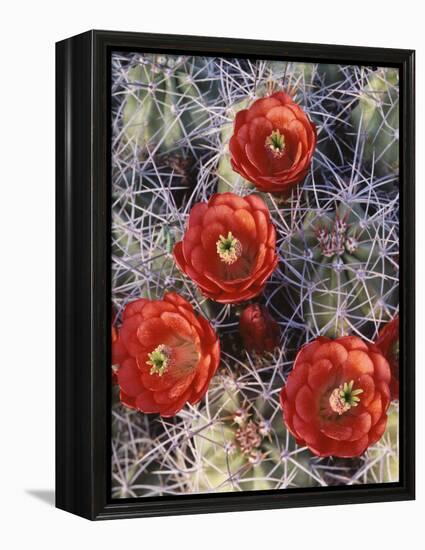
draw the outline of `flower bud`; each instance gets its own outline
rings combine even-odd
[[[240,317],[240,332],[247,350],[259,353],[272,352],[279,343],[280,331],[278,323],[271,316],[266,307],[256,304],[252,304],[245,308]]]

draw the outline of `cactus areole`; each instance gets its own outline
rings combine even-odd
[[[303,316],[311,327],[328,336],[340,336],[348,334],[354,320],[362,318],[366,321],[386,317],[398,301],[397,287],[394,283],[397,276],[397,267],[392,258],[396,241],[392,234],[392,228],[368,217],[360,205],[354,204],[350,206],[339,204],[334,209],[325,212],[312,209],[305,216],[302,222],[289,234],[282,247],[282,254],[285,268],[289,278],[295,282],[289,291],[302,297]]]

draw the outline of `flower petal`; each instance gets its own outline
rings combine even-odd
[[[366,343],[360,338],[356,336],[346,336],[338,338],[338,343],[344,346],[347,351],[356,350],[368,351],[368,347]]]
[[[134,358],[130,358],[124,362],[118,370],[117,375],[118,383],[122,391],[127,395],[131,397],[136,397],[140,392],[144,390],[141,380],[140,372],[137,366],[136,362]]]
[[[269,111],[275,107],[281,107],[281,102],[278,98],[272,97],[265,97],[267,98],[262,98],[254,102],[254,103],[248,110],[245,121],[249,122],[252,121],[255,117],[265,116]]]
[[[348,356],[346,361],[343,367],[343,376],[345,381],[355,380],[361,376],[365,374],[374,374],[374,366],[369,356],[369,354],[361,350],[353,350],[348,352]]]
[[[268,111],[265,116],[271,123],[273,127],[278,129],[283,130],[287,128],[291,122],[297,120],[292,110],[285,106],[280,105]]]
[[[122,317],[123,321],[137,314],[140,314],[148,300],[147,300],[143,298],[136,300],[127,304],[123,312],[123,313]]]
[[[376,378],[380,381],[387,382],[385,383],[389,384],[391,379],[391,372],[389,364],[385,357],[379,353],[370,353],[370,356],[373,362],[374,368],[374,373]]]
[[[335,385],[336,368],[334,366],[332,362],[327,359],[323,359],[318,361],[317,361],[311,365],[308,371],[308,383],[311,389],[322,392],[324,388],[330,387],[334,387]]]
[[[311,422],[316,419],[318,415],[318,411],[317,400],[314,395],[310,388],[306,384],[300,388],[296,395],[295,402],[295,408],[297,413],[303,420],[307,422]]]
[[[370,444],[368,435],[366,435],[355,441],[339,441],[336,448],[336,456],[344,458],[350,458],[362,455]]]
[[[299,363],[296,368],[293,369],[288,377],[285,387],[286,395],[291,401],[294,400],[296,395],[301,388],[307,380],[308,372],[310,365],[309,363]]]
[[[317,347],[316,351],[314,352],[313,357],[314,362],[315,362],[321,359],[329,359],[335,366],[341,365],[347,360],[348,354],[345,348],[341,345],[335,341],[330,341],[332,342],[327,342]]]
[[[167,328],[170,331],[177,335],[183,339],[192,340],[198,336],[194,334],[194,329],[184,317],[177,313],[164,312],[161,316],[161,321]]]
[[[149,414],[154,413],[158,413],[160,409],[158,404],[155,401],[152,393],[147,391],[139,393],[135,400],[135,405],[137,409],[144,413]]]
[[[202,225],[202,223],[204,216],[208,209],[208,207],[206,203],[200,202],[202,203],[198,203],[193,206],[190,212],[189,219],[189,228],[194,227],[198,227],[196,226]]]
[[[331,422],[323,425],[321,431],[328,437],[332,439],[339,440],[349,440],[353,433],[353,429],[348,425],[341,424],[337,422]]]

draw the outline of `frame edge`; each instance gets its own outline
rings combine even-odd
[[[91,229],[92,207],[91,193],[92,87],[92,33],[88,32],[56,44],[56,312],[56,507],[89,519],[93,519],[92,440],[92,426],[93,420],[91,396],[92,379],[91,362],[91,325],[92,265],[91,252],[92,242]]]
[[[102,296],[105,275],[97,271],[104,260],[104,254],[96,244],[96,237],[102,235],[105,212],[99,213],[104,207],[104,161],[107,148],[103,142],[106,125],[102,111],[105,99],[105,68],[98,65],[114,38],[132,40],[136,37],[151,42],[167,36],[166,48],[172,49],[175,41],[201,51],[209,40],[209,51],[218,50],[222,39],[216,38],[91,31],[57,43],[56,170],[57,214],[57,271],[56,448],[56,507],[89,519],[107,519],[270,509],[278,508],[409,500],[415,499],[414,418],[404,418],[406,455],[404,462],[403,482],[393,487],[375,487],[358,491],[352,489],[329,492],[276,495],[213,495],[191,495],[190,500],[155,502],[109,503],[103,478],[105,472],[104,447],[99,448],[108,418],[104,411],[103,398],[95,395],[93,385],[99,383],[105,351],[100,350],[105,338],[107,304],[100,304],[96,301]],[[405,247],[405,264],[408,268],[406,304],[410,321],[408,327],[403,327],[404,341],[412,344],[410,350],[405,349],[404,360],[414,362],[414,249],[409,248],[414,240],[414,50],[400,50],[307,44],[306,48],[333,48],[333,56],[344,51],[347,56],[368,51],[371,58],[394,55],[404,74],[403,86],[404,102],[403,115],[404,148],[403,179],[409,183],[403,210],[410,219],[410,230],[404,229],[404,237],[410,239],[409,247]],[[236,48],[244,44],[261,49],[266,43],[274,49],[282,43],[249,40],[225,39]],[[414,408],[414,379],[405,384],[404,396]],[[288,47],[289,54],[300,45],[292,42]],[[100,393],[107,387],[104,381],[95,390]]]

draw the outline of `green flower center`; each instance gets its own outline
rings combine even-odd
[[[161,377],[166,373],[170,366],[171,354],[171,350],[167,345],[161,344],[155,348],[152,352],[148,354],[149,359],[146,364],[151,366],[150,373],[152,375],[156,374]]]
[[[216,243],[217,254],[224,263],[231,265],[241,256],[242,251],[242,247],[240,241],[232,235],[232,234],[229,230],[227,237],[220,235],[218,240]]]
[[[363,393],[363,389],[353,389],[354,383],[353,379],[348,383],[346,382],[333,390],[329,398],[329,403],[332,410],[340,415],[341,415],[349,410],[353,407],[356,407],[360,401],[359,395]]]
[[[266,138],[265,143],[265,147],[272,153],[275,158],[280,158],[284,155],[285,151],[285,139],[284,135],[280,133],[279,129],[273,130],[271,134]]]

